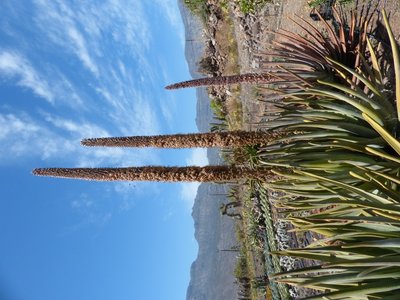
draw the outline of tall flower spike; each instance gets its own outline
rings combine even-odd
[[[170,148],[193,148],[197,147],[202,148],[221,147],[219,148],[232,147],[237,147],[249,145],[267,145],[279,135],[279,132],[257,132],[233,131],[231,132],[195,133],[191,134],[160,135],[152,136],[140,136],[120,137],[98,138],[91,138],[82,140],[81,144],[85,146],[122,147],[147,147]]]
[[[261,83],[267,84],[272,82],[277,79],[269,73],[259,73],[261,74],[253,73],[248,74],[234,75],[213,77],[190,80],[181,82],[166,86],[165,88],[169,90],[176,89],[195,87],[205,86],[226,85],[230,85],[242,83],[254,84]]]
[[[226,166],[212,166],[198,167],[196,166],[182,167],[145,166],[147,167],[104,168],[52,168],[34,169],[33,174],[39,176],[70,178],[100,181],[146,181],[169,182],[229,182],[247,178],[260,179],[266,179],[271,173],[270,168],[263,168],[255,170],[249,168]]]

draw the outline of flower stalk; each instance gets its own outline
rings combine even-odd
[[[200,167],[196,166],[182,167],[146,166],[144,167],[105,168],[48,168],[34,169],[33,174],[39,176],[43,176],[80,179],[86,180],[103,181],[146,181],[169,182],[230,182],[248,178],[264,180],[268,177],[272,175],[270,168],[261,168],[256,170],[244,167],[222,166],[210,166]]]
[[[145,147],[168,148],[207,148],[218,147],[222,148],[231,147],[238,147],[250,145],[266,145],[278,137],[281,133],[277,131],[273,132],[257,132],[234,131],[230,132],[219,132],[203,133],[183,134],[167,135],[145,136],[112,137],[100,138],[89,138],[81,141],[81,145],[92,147],[96,146],[109,147]]]
[[[243,83],[250,84],[268,84],[273,82],[277,80],[276,78],[269,73],[247,73],[249,74],[234,75],[203,78],[185,81],[169,85],[165,87],[168,90],[186,88],[205,86],[230,85]]]

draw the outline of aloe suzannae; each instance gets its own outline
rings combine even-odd
[[[259,154],[263,165],[282,168],[273,172],[280,178],[264,185],[285,195],[275,200],[274,206],[287,211],[285,219],[292,223],[295,232],[310,231],[324,236],[304,249],[296,249],[274,252],[279,255],[286,255],[319,261],[317,266],[277,274],[272,278],[283,283],[319,290],[321,294],[308,299],[397,299],[399,291],[400,257],[398,253],[400,232],[400,194],[398,186],[400,182],[400,144],[398,140],[399,118],[396,97],[400,73],[396,72],[396,83],[395,93],[383,83],[390,80],[385,73],[387,66],[396,70],[400,65],[395,42],[384,11],[384,19],[392,46],[393,60],[378,61],[377,45],[364,36],[366,51],[356,51],[355,67],[328,55],[325,60],[330,67],[331,80],[307,81],[302,87],[296,86],[282,94],[281,113],[279,117],[265,125],[270,131],[284,128],[293,134],[266,147]]]
[[[324,237],[303,249],[293,249],[274,253],[316,260],[321,263],[317,266],[273,275],[275,281],[318,290],[322,293],[310,299],[397,299],[400,291],[399,283],[400,271],[400,192],[400,144],[398,140],[400,121],[400,64],[397,45],[384,12],[383,15],[391,46],[392,60],[379,59],[377,43],[369,40],[366,31],[368,18],[353,16],[348,27],[341,16],[337,32],[325,22],[326,34],[321,32],[308,22],[297,23],[308,35],[308,39],[282,30],[278,35],[281,39],[269,54],[282,60],[278,62],[266,61],[264,73],[206,79],[174,85],[169,88],[217,84],[260,83],[275,84],[276,91],[279,95],[281,112],[277,118],[262,125],[271,132],[285,129],[285,136],[276,138],[257,152],[259,165],[257,170],[241,168],[234,172],[220,169],[217,173],[222,177],[205,176],[205,181],[236,180],[243,177],[259,179],[265,187],[284,194],[272,204],[286,212],[285,219],[292,223],[297,232],[310,231],[320,234]],[[38,169],[34,171],[37,175],[56,176],[73,174],[75,178],[88,173],[101,175],[97,179],[121,178],[107,175],[109,170]],[[150,180],[140,168],[137,176],[132,180]],[[391,68],[395,70],[394,82],[385,71]],[[188,179],[175,173],[172,181]],[[115,173],[129,173],[127,169],[115,169]],[[194,178],[198,180],[203,169],[199,168]]]

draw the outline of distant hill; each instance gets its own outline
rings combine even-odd
[[[219,250],[229,249],[235,245],[234,223],[230,218],[220,216],[219,205],[227,199],[220,194],[226,193],[228,186],[212,184],[201,184],[194,202],[192,215],[195,223],[195,237],[199,246],[198,256],[191,266],[191,278],[187,293],[187,300],[231,300],[236,298],[236,288],[234,284],[235,279],[233,275],[236,259],[236,252],[225,252]],[[202,77],[197,71],[197,63],[203,54],[205,41],[202,35],[202,24],[200,20],[191,14],[184,5],[182,0],[177,0],[185,28],[185,36],[186,40],[185,53],[190,72],[193,78]],[[198,88],[196,92],[197,98],[197,112],[196,123],[200,132],[207,132],[211,129],[209,124],[213,121],[213,114],[210,108],[208,96],[205,88]],[[215,149],[209,149],[207,153],[210,164],[220,164],[219,151]]]

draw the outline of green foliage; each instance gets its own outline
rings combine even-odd
[[[206,3],[206,0],[185,0],[184,2],[185,4],[189,9],[192,13],[198,16],[204,21],[206,20],[208,15],[210,14],[209,9]]]
[[[328,2],[330,0],[311,0],[313,1],[309,1],[308,4],[311,7],[316,7],[320,5],[322,5]],[[347,4],[352,3],[355,1],[353,0],[338,0],[338,3],[341,4]]]
[[[259,164],[258,147],[249,145],[244,148],[245,152],[245,155],[250,165],[250,166],[255,167]]]
[[[259,164],[258,147],[256,146],[243,146],[245,147],[241,147],[229,149],[221,149],[222,157],[228,164],[250,165],[248,166],[256,168]]]
[[[256,10],[260,8],[264,5],[269,2],[272,2],[269,0],[235,0],[239,3],[241,11],[246,14],[247,13],[252,13],[256,11]]]
[[[192,11],[194,12],[202,8],[203,5],[205,4],[206,0],[185,0],[184,2],[187,7]]]
[[[339,28],[339,38],[333,31],[329,32],[331,42],[326,44],[325,38],[319,39],[318,34],[311,39],[303,40],[298,36],[287,34],[287,39],[299,42],[294,46],[289,44],[279,49],[281,57],[285,57],[289,67],[279,74],[291,84],[278,91],[284,93],[280,106],[282,110],[279,117],[268,124],[270,130],[286,129],[293,133],[261,150],[259,154],[261,163],[275,168],[276,179],[266,184],[269,188],[285,194],[274,203],[279,208],[284,209],[287,213],[286,219],[291,222],[297,232],[309,231],[325,236],[306,248],[280,251],[274,253],[321,261],[319,266],[276,274],[274,278],[280,282],[319,290],[322,294],[309,299],[396,299],[400,291],[398,283],[400,278],[400,143],[398,139],[400,134],[400,100],[400,61],[396,44],[384,12],[383,17],[391,44],[392,58],[378,60],[377,46],[367,39],[366,34],[362,32],[356,38],[354,46],[361,50],[355,55],[348,49],[340,49],[339,45],[352,45],[348,40],[354,38],[353,33],[349,34]],[[387,69],[395,70],[395,80],[385,73]],[[301,52],[295,54],[294,47],[301,47]],[[298,66],[289,69],[294,62]],[[368,26],[356,26],[363,29]]]
[[[280,41],[271,55],[277,59],[269,63],[267,76],[280,79],[275,84],[275,100],[279,100],[279,115],[265,124],[266,129],[275,132],[283,129],[290,134],[278,138],[272,143],[257,151],[258,160],[253,164],[271,167],[274,173],[264,185],[282,195],[274,203],[277,209],[285,212],[285,220],[292,223],[295,232],[310,231],[323,237],[304,248],[273,252],[278,255],[290,256],[319,261],[319,265],[276,274],[274,278],[277,282],[319,290],[321,294],[310,299],[397,299],[400,291],[400,172],[400,57],[397,45],[384,11],[383,18],[390,41],[390,47],[386,44],[383,56],[377,44],[369,40],[365,31],[368,27],[366,15],[356,20],[354,13],[348,27],[343,16],[339,16],[338,27],[335,32],[326,22],[320,22],[324,29],[320,31],[305,21],[296,24],[307,33],[307,38],[286,31],[278,34]],[[249,249],[244,246],[235,274],[242,277],[249,269]],[[245,231],[240,237],[246,246],[251,244],[251,233]],[[251,11],[250,1],[241,1],[243,10]],[[269,219],[268,207],[263,211]],[[244,213],[244,221],[252,217]],[[274,260],[270,260],[269,266],[274,266]],[[255,228],[250,221],[250,228]]]
[[[213,112],[214,116],[214,122],[210,123],[211,128],[210,129],[211,132],[215,132],[228,131],[229,127],[227,119],[227,114],[225,110],[224,105],[222,101],[218,99],[211,99],[210,102],[210,106]]]
[[[234,273],[235,277],[238,278],[249,277],[249,269],[247,261],[247,256],[245,248],[241,248],[240,254],[239,254],[235,268]]]
[[[261,8],[267,3],[271,3],[271,0],[234,0],[239,6],[242,12],[245,13],[252,13]],[[190,10],[194,13],[198,15],[203,15],[208,13],[208,10],[206,4],[206,0],[185,0],[185,2],[184,2]],[[228,0],[221,0],[219,3],[220,8],[224,9],[226,10],[228,6],[229,2]],[[348,0],[341,0],[344,1],[350,1]]]
[[[219,69],[219,67],[217,63],[213,59],[211,56],[205,56],[207,57],[203,57],[198,63],[198,67],[199,67],[198,71],[203,74],[208,75],[212,75],[216,73]]]
[[[226,118],[226,113],[222,102],[215,99],[211,99],[210,102],[210,106],[215,116],[218,120],[225,120]]]

